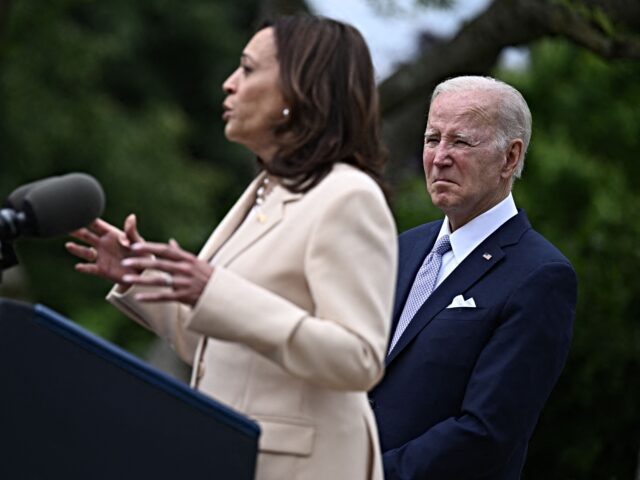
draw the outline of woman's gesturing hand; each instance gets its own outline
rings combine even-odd
[[[122,279],[128,284],[164,287],[168,288],[155,289],[136,294],[136,300],[149,302],[176,301],[192,306],[197,303],[214,270],[209,263],[182,249],[175,240],[170,240],[168,244],[146,242],[142,241],[132,245],[131,249],[135,256],[130,256],[122,260],[122,268],[139,272],[126,274]],[[154,275],[140,275],[140,271],[150,269],[162,272]]]
[[[135,215],[131,214],[126,218],[123,231],[103,220],[97,219],[89,226],[70,233],[72,237],[84,243],[84,245],[68,241],[65,246],[70,253],[84,261],[75,265],[76,270],[83,273],[99,276],[124,286],[123,275],[141,272],[135,268],[122,266],[122,260],[135,254],[131,248],[132,244],[144,241],[138,232]]]

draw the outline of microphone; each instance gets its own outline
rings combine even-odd
[[[103,189],[96,179],[84,173],[73,173],[62,176],[44,179],[21,186],[9,195],[5,204],[7,208],[0,209],[0,240],[12,240],[22,235],[39,238],[46,238],[66,234],[87,225],[100,216],[104,209],[105,199]]]
[[[4,203],[3,208],[7,208],[20,211],[23,209],[23,205],[24,197],[34,188],[54,179],[59,179],[59,176],[56,176],[38,180],[37,180],[21,186],[14,190],[7,198]]]

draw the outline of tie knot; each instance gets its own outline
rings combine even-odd
[[[444,235],[437,240],[431,252],[441,256],[450,250],[451,246],[450,242],[449,235]]]

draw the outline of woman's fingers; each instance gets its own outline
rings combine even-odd
[[[192,280],[186,277],[178,276],[171,276],[147,275],[143,277],[136,277],[132,275],[126,275],[123,279],[126,284],[131,285],[141,285],[151,287],[165,287],[137,292],[135,295],[136,300],[143,302],[152,302],[175,301],[188,305],[194,306],[200,298],[202,290],[195,285]]]
[[[154,290],[156,291],[144,292],[140,292],[135,294],[135,298],[137,301],[144,302],[152,303],[157,302],[178,301],[179,302],[183,301],[182,295],[178,293],[171,290]]]
[[[182,275],[189,276],[192,268],[189,264],[181,261],[167,260],[162,258],[145,256],[143,257],[130,257],[122,260],[121,265],[125,268],[129,268],[140,271],[147,269],[158,270],[174,275]]]
[[[127,238],[131,244],[140,242],[144,242],[144,240],[138,231],[137,226],[137,218],[135,214],[131,214],[125,219],[124,230]]]
[[[105,221],[100,219],[97,219],[87,227],[79,229],[70,233],[70,236],[76,239],[84,242],[92,246],[97,247],[99,242],[102,237],[110,233],[122,234],[122,231]]]
[[[169,287],[173,287],[173,278],[168,275],[154,275],[141,275],[129,273],[123,276],[122,281],[127,284],[132,284],[146,286]]]
[[[143,241],[137,231],[135,216],[131,214],[124,223],[128,233],[101,219],[97,219],[88,226],[72,232],[71,236],[80,242],[66,242],[65,247],[68,252],[83,261],[75,266],[76,271],[101,277],[120,284],[123,276],[128,273],[140,273],[134,268],[125,268],[121,263],[123,259],[133,254],[130,249],[131,241],[128,235],[138,241]]]
[[[120,229],[105,221],[99,218],[93,222],[89,225],[88,229],[100,236],[101,236],[110,232],[123,233]]]
[[[132,245],[130,249],[138,255],[154,255],[168,260],[179,261],[193,261],[196,257],[189,252],[181,249],[177,244],[171,244],[147,242],[140,242]]]
[[[103,275],[101,271],[98,266],[94,263],[77,263],[74,268],[77,272],[83,273],[102,277]]]
[[[77,244],[73,242],[66,242],[65,245],[66,250],[73,255],[89,262],[95,262],[98,256],[97,251],[94,247],[88,247]]]
[[[84,242],[90,245],[95,246],[99,243],[99,237],[93,233],[87,228],[83,228],[78,230],[77,230],[70,233],[70,236],[76,239]]]
[[[131,272],[127,274],[122,279],[125,284],[152,287],[166,287],[136,293],[136,299],[142,302],[157,302],[174,301],[193,306],[197,303],[213,272],[213,268],[209,263],[199,259],[192,254],[181,249],[173,238],[168,244],[148,243],[138,243],[131,246],[136,255],[145,255],[126,258],[120,264]],[[144,276],[136,272],[148,271]],[[157,273],[149,273],[153,270]]]
[[[192,306],[196,304],[213,272],[213,267],[193,254],[182,249],[173,238],[167,244],[161,243],[146,242],[138,235],[134,216],[129,216],[125,223],[125,232],[127,240],[140,239],[131,245],[126,255],[121,255],[118,264],[119,269],[113,267],[114,277],[116,270],[123,272],[117,281],[123,285],[135,285],[155,288],[136,293],[136,299],[143,302],[158,302],[177,301]],[[82,255],[88,256],[92,253],[88,250],[78,250],[79,247],[70,247]],[[82,271],[89,273],[86,269],[91,267],[81,266]],[[114,235],[109,233],[104,238]]]

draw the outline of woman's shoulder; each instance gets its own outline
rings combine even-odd
[[[363,234],[367,236],[385,238],[384,244],[395,245],[397,234],[394,219],[383,192],[375,180],[366,173],[356,167],[343,163],[339,163],[334,166],[329,174],[317,185],[306,193],[300,204],[301,210],[305,211],[305,219],[316,226],[309,230],[316,233],[320,239],[325,238],[333,239],[342,236],[339,232],[345,229],[357,236]]]
[[[358,168],[345,163],[336,163],[328,175],[314,188],[320,193],[329,193],[338,194],[342,193],[346,194],[358,192],[370,192],[384,197],[383,193],[379,186],[373,178]]]

